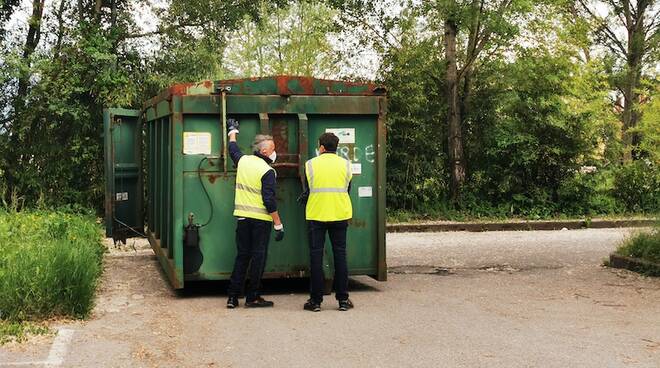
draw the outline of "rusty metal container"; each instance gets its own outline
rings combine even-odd
[[[348,233],[348,260],[350,275],[368,275],[383,281],[387,275],[385,252],[385,123],[386,101],[384,89],[370,83],[354,83],[299,77],[278,76],[267,78],[214,81],[174,85],[145,103],[142,110],[107,109],[106,114],[106,172],[107,176],[106,215],[108,233],[130,234],[125,225],[135,228],[144,223],[149,241],[174,288],[181,288],[189,280],[224,280],[230,277],[236,252],[235,235],[236,219],[232,216],[236,170],[227,152],[226,119],[235,118],[242,123],[238,143],[244,153],[251,153],[250,144],[257,133],[273,135],[276,143],[277,198],[279,210],[286,228],[286,237],[282,243],[271,242],[264,277],[307,277],[309,269],[307,230],[303,206],[296,201],[301,192],[305,160],[318,155],[317,139],[323,132],[332,131],[340,137],[338,153],[351,161],[354,177],[350,194],[354,210]],[[119,180],[117,168],[125,164],[117,159],[130,156],[132,171],[142,150],[145,158],[146,222],[142,222],[140,195],[133,196]],[[184,247],[184,234],[191,213],[193,224],[199,224],[199,247]],[[118,134],[117,129],[127,129],[130,124],[132,134],[143,132],[144,148]],[[324,266],[328,278],[333,274],[331,247],[327,246]],[[116,155],[121,151],[130,151],[130,154]]]

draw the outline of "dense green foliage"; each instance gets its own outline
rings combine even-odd
[[[251,1],[224,2],[206,1],[187,2],[171,1],[167,12],[155,8],[162,25],[154,31],[142,33],[133,17],[144,3],[140,1],[117,1],[115,7],[99,2],[99,11],[84,2],[64,1],[51,5],[55,16],[27,20],[34,25],[41,19],[41,38],[36,41],[37,48],[31,53],[23,35],[17,34],[18,39],[7,38],[0,49],[0,90],[6,98],[0,99],[0,192],[6,197],[18,194],[29,206],[40,201],[48,205],[80,204],[101,210],[103,201],[103,167],[102,108],[109,107],[139,108],[144,100],[153,96],[172,83],[196,81],[221,76],[224,70],[221,66],[224,38],[218,36],[228,32],[247,14],[256,15],[257,4]],[[158,44],[160,52],[153,54],[141,50],[149,42]],[[28,86],[21,91],[21,82]]]
[[[438,44],[443,30],[421,25],[427,14],[424,9],[405,13],[398,19],[384,19],[383,23],[398,30],[394,47],[385,47],[381,74],[390,91],[388,146],[388,208],[396,215],[402,211],[416,213],[423,217],[517,217],[542,218],[558,216],[589,216],[619,213],[656,213],[660,209],[658,143],[657,87],[660,82],[652,73],[647,75],[645,91],[649,96],[639,128],[642,138],[637,148],[646,158],[621,165],[623,150],[620,116],[610,99],[612,86],[609,58],[585,60],[578,55],[588,36],[579,20],[571,19],[566,29],[556,29],[556,23],[568,21],[560,16],[562,9],[552,5],[540,5],[522,16],[527,18],[523,45],[512,44],[492,50],[490,57],[478,60],[473,64],[469,81],[461,85],[464,148],[467,164],[466,184],[456,208],[449,205],[450,189],[446,116],[447,102],[444,75],[445,56]],[[502,31],[517,33],[516,27]],[[509,27],[501,24],[492,27]]]
[[[75,214],[59,211],[24,211],[20,212],[0,210],[0,296],[1,319],[12,322],[40,319],[56,316],[85,317],[92,310],[96,286],[102,271],[102,256],[105,250],[102,244],[102,235],[100,227],[92,216]]]
[[[613,40],[602,39],[606,20],[594,18],[584,3],[568,0],[465,1],[437,0],[420,2],[399,0],[257,1],[171,0],[156,6],[141,0],[82,2],[65,0],[48,4],[48,16],[24,21],[26,28],[0,32],[0,91],[8,98],[0,99],[0,195],[20,197],[28,207],[40,202],[48,205],[77,204],[101,210],[103,193],[102,107],[140,108],[142,102],[172,83],[284,73],[337,78],[366,76],[355,65],[377,64],[375,75],[366,75],[387,86],[389,93],[388,140],[388,209],[430,216],[524,217],[575,216],[658,211],[658,178],[660,174],[660,83],[657,72],[658,25],[646,22],[641,42],[644,55],[636,66],[626,65],[621,50],[612,50]],[[450,201],[452,182],[449,139],[446,29],[452,23],[456,29],[459,113],[466,176],[457,201]],[[10,19],[18,2],[6,1],[0,9],[0,19]],[[645,12],[653,15],[659,5],[653,0]],[[630,109],[622,101],[631,96],[637,98]],[[626,159],[633,150],[635,160]]]

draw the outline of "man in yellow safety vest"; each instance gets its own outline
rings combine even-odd
[[[268,245],[272,226],[276,232],[275,241],[281,241],[284,236],[284,229],[278,213],[275,196],[276,184],[276,172],[270,165],[276,160],[275,144],[272,137],[267,135],[257,135],[253,145],[254,151],[253,155],[244,155],[240,150],[236,141],[239,125],[238,121],[229,118],[227,123],[229,140],[228,148],[230,156],[237,167],[235,193],[235,203],[233,215],[237,218],[236,241],[237,253],[228,291],[229,297],[227,303],[227,308],[236,308],[239,304],[238,300],[249,266],[250,272],[250,282],[246,291],[245,307],[272,307],[275,303],[263,299],[259,292],[261,280],[266,262]]]
[[[308,188],[302,197],[308,196],[306,206],[306,217],[308,224],[310,255],[311,291],[309,300],[304,304],[304,309],[317,312],[321,310],[321,304],[323,299],[324,277],[322,265],[326,232],[328,233],[333,249],[335,273],[334,278],[334,283],[339,310],[345,311],[353,307],[348,292],[348,272],[346,252],[346,239],[348,224],[348,220],[352,218],[352,206],[349,194],[352,175],[349,161],[336,154],[339,138],[332,133],[323,133],[319,139],[319,156],[307,161],[305,168]]]

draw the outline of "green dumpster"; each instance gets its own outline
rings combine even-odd
[[[146,102],[141,110],[107,109],[104,115],[106,155],[106,233],[120,239],[144,232],[174,288],[183,288],[187,280],[228,280],[232,271],[236,251],[235,234],[236,219],[232,216],[236,170],[227,152],[226,119],[237,118],[242,126],[237,142],[244,153],[251,153],[251,142],[256,134],[269,134],[274,137],[278,159],[274,166],[277,172],[277,194],[278,208],[286,228],[286,236],[283,242],[271,242],[264,277],[309,277],[307,230],[303,206],[296,201],[302,190],[305,161],[317,155],[317,139],[323,132],[332,131],[340,138],[338,153],[351,161],[353,176],[351,194],[353,214],[348,233],[348,263],[350,275],[368,275],[378,280],[386,280],[387,272],[385,252],[385,120],[386,104],[385,89],[372,84],[324,80],[302,77],[279,76],[267,78],[228,80],[174,85]],[[184,237],[191,235],[186,229],[198,228],[198,246],[187,246]],[[327,245],[324,266],[328,278],[332,275],[332,248]],[[146,222],[142,217],[145,202]],[[142,181],[146,190],[142,199]]]

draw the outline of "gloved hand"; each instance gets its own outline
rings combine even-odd
[[[274,225],[275,235],[275,241],[280,242],[278,241],[282,241],[284,237],[284,233],[283,224],[278,224],[280,225]]]
[[[235,119],[231,118],[227,120],[227,127],[228,135],[232,134],[233,133],[239,133],[239,121]]]

